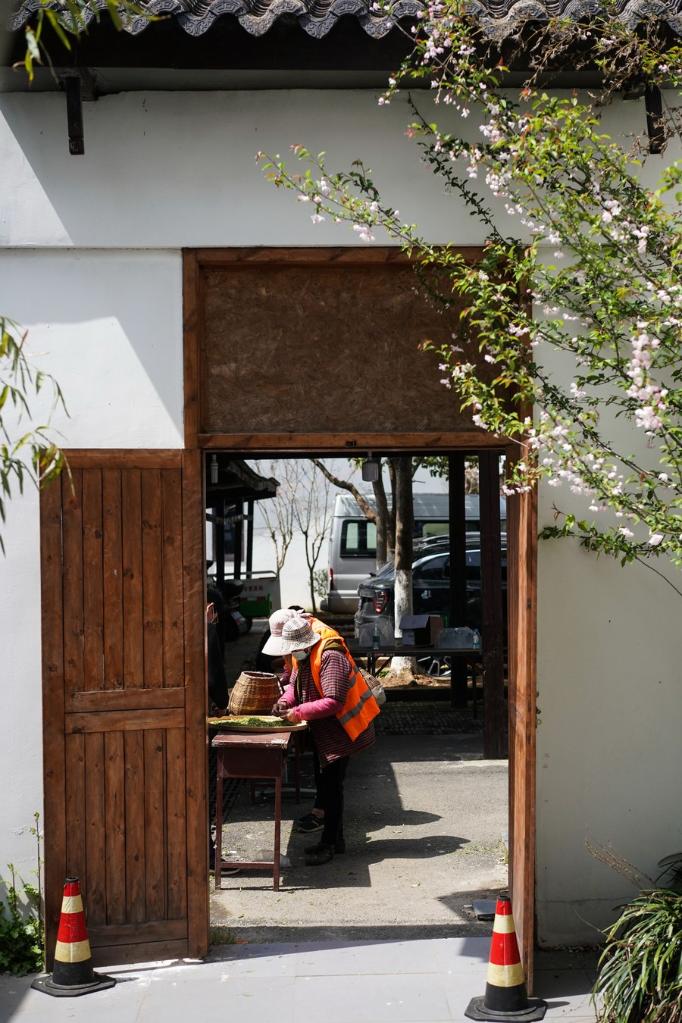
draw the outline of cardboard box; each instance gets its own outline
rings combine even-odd
[[[403,634],[402,643],[407,646],[433,646],[443,627],[442,616],[433,614],[403,615],[400,625]]]

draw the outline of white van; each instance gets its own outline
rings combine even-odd
[[[376,572],[376,526],[365,518],[354,498],[349,494],[338,494],[336,500],[329,546],[328,593],[321,603],[322,610],[340,613],[353,613],[357,605],[357,592],[360,582]],[[421,538],[449,533],[449,499],[447,493],[414,494],[414,537]],[[466,531],[475,532],[479,530],[479,495],[466,495],[465,500]],[[366,496],[369,503],[374,507],[374,499],[372,494]]]

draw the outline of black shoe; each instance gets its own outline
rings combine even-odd
[[[334,856],[334,847],[318,843],[317,845],[309,847],[305,852],[305,859],[306,865],[321,865],[330,862]]]
[[[319,841],[317,844],[305,847],[304,851],[306,855],[319,852],[322,848],[327,849],[332,847]],[[346,850],[345,840],[342,838],[338,838],[333,845],[333,852],[337,854],[343,854]]]
[[[322,830],[324,826],[324,818],[309,812],[294,823],[294,831],[301,833],[313,833]]]

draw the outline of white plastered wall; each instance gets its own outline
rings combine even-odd
[[[66,447],[178,448],[182,446],[182,368],[181,257],[179,252],[75,252],[42,250],[0,251],[0,309],[28,331],[26,346],[34,364],[55,375],[63,391],[69,415],[58,409],[52,421]],[[9,861],[29,880],[35,867],[35,846],[30,830],[35,810],[42,811],[42,764],[39,515],[37,491],[31,486],[8,504],[8,522],[2,530],[8,555],[0,558],[0,648],[3,653],[3,710],[0,727],[0,762],[4,781],[1,800],[0,877]],[[35,402],[36,422],[43,422],[50,402]]]
[[[74,158],[67,153],[63,96],[5,95],[0,104],[0,162],[4,185],[0,216],[0,309],[30,327],[32,348],[59,375],[73,417],[65,425],[66,442],[74,446],[181,446],[181,248],[185,246],[354,245],[351,230],[325,223],[313,229],[306,210],[262,180],[253,160],[258,149],[285,154],[292,141],[327,151],[331,165],[342,167],[362,156],[389,200],[433,242],[481,243],[481,229],[433,179],[402,132],[410,114],[400,101],[380,110],[372,94],[320,92],[184,93],[122,94],[84,105],[86,156]],[[682,765],[679,740],[681,721],[679,598],[649,571],[596,560],[566,544],[540,546],[538,657],[540,724],[538,732],[538,914],[541,939],[547,943],[591,940],[616,903],[631,892],[625,882],[586,854],[585,838],[607,844],[645,869],[682,843],[682,829],[675,811]],[[11,554],[0,566],[0,642],[12,652],[12,679],[0,744],[12,774],[12,795],[3,797],[10,829],[0,833],[0,859],[31,864],[32,844],[26,829],[40,800],[40,681],[37,499],[31,494],[13,506],[6,533]],[[617,118],[622,132],[641,132],[645,120],[641,102],[608,111],[607,128]],[[560,491],[542,491],[541,522],[551,521],[551,506]],[[668,155],[649,163],[645,175],[655,179]]]

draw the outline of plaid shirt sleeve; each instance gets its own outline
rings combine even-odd
[[[319,697],[309,670],[304,672],[305,680],[308,684],[304,686],[304,701],[295,708],[294,713],[297,720],[312,720],[335,715],[342,708],[350,685],[349,666],[345,656],[341,651],[332,651],[323,652],[320,675],[320,680],[323,696]],[[314,695],[314,699],[309,698]]]

